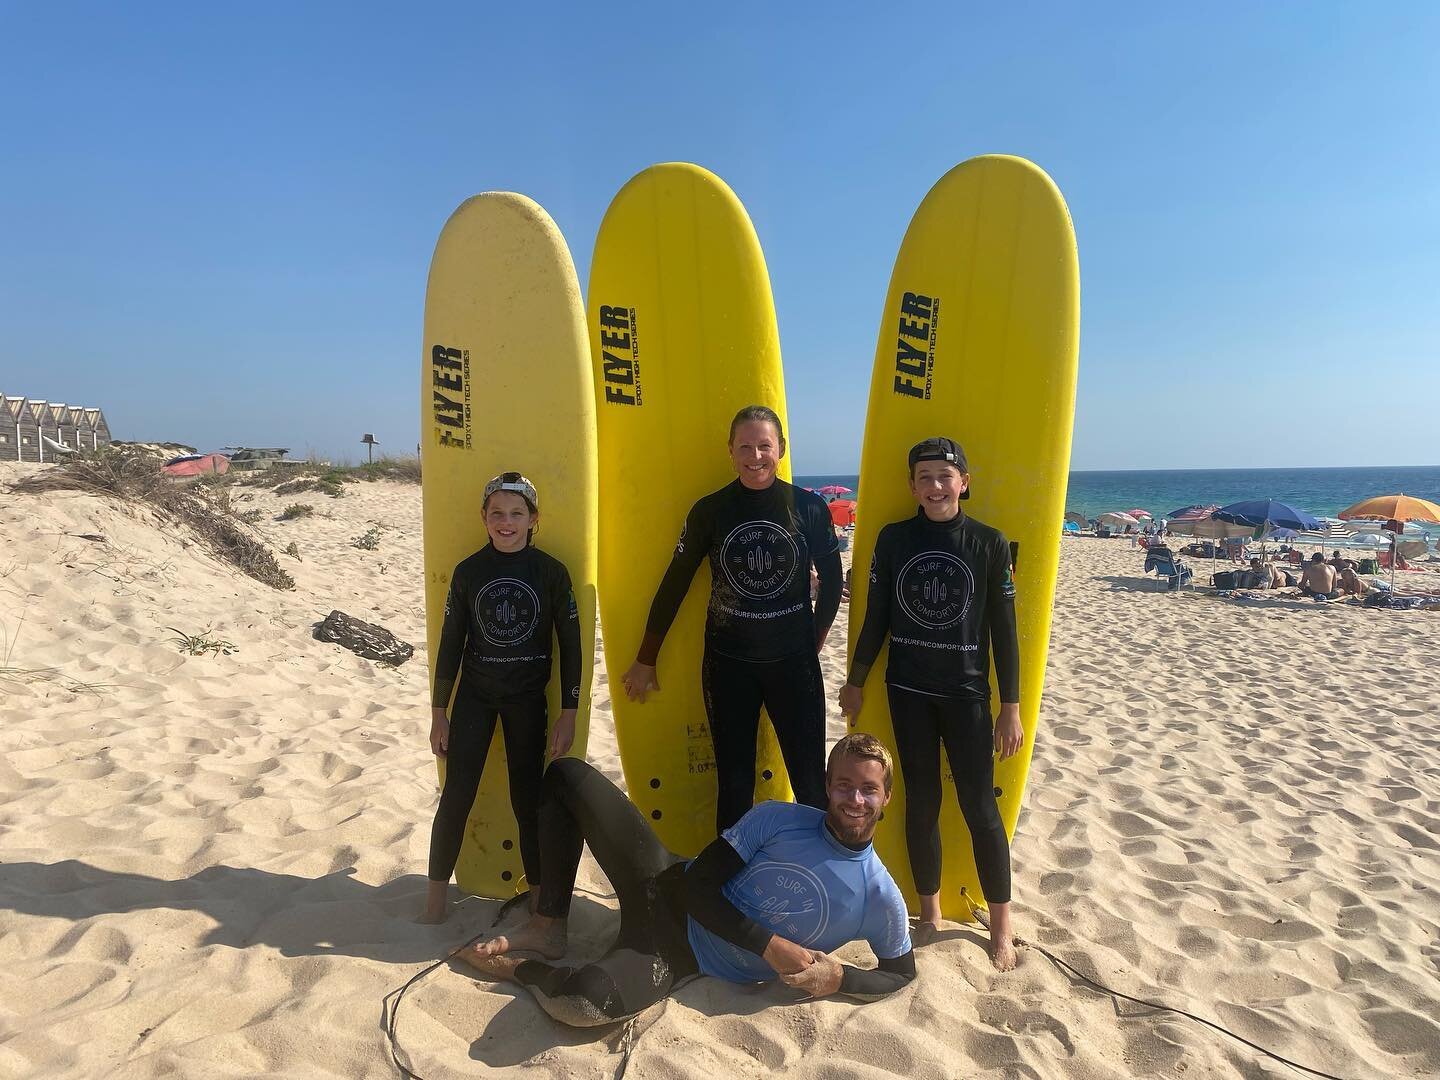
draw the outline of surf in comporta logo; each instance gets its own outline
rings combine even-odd
[[[499,578],[487,584],[475,598],[474,609],[484,637],[489,644],[500,648],[521,644],[530,638],[537,626],[539,614],[539,602],[536,593],[524,582],[511,578]]]
[[[468,351],[438,344],[431,349],[432,395],[432,412],[436,441],[439,446],[466,449],[473,449],[470,385],[470,356]]]
[[[941,552],[927,552],[916,556],[906,563],[897,578],[896,597],[906,614],[918,624],[930,629],[939,630],[953,626],[965,616],[974,594],[974,580],[970,567],[952,554]]]
[[[789,533],[772,522],[753,521],[737,526],[724,540],[721,550],[721,562],[726,579],[734,590],[744,597],[757,600],[773,598],[783,592],[794,580],[799,560],[798,547]]]
[[[610,404],[640,406],[643,402],[637,327],[634,307],[601,306],[599,310],[599,329],[602,383],[606,402]]]
[[[893,392],[905,396],[929,400],[931,396],[940,305],[940,298],[912,292],[905,292],[902,297],[899,315]]]
[[[734,880],[733,895],[744,913],[760,925],[802,946],[808,946],[819,940],[829,925],[829,896],[818,876],[809,867],[787,862],[763,861],[748,867]]]

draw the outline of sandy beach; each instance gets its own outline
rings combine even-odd
[[[345,485],[343,498],[234,487],[235,509],[261,511],[255,526],[297,585],[277,592],[222,563],[181,529],[96,494],[5,492],[36,466],[0,465],[0,1075],[8,1077],[395,1077],[382,1024],[382,997],[492,921],[496,903],[469,899],[443,927],[416,926],[437,783],[429,748],[418,487],[389,481]],[[1200,589],[1168,594],[1140,572],[1144,554],[1123,541],[1065,540],[1041,725],[1014,853],[1017,931],[1110,987],[1196,1013],[1297,1062],[1345,1078],[1440,1075],[1440,732],[1436,732],[1440,613],[1219,599]],[[1014,973],[993,972],[979,928],[952,926],[918,954],[920,978],[911,988],[870,1006],[697,979],[631,1025],[581,1032],[558,1027],[523,993],[444,965],[408,992],[398,1034],[413,1069],[429,1079],[484,1074],[568,1077],[942,1077],[1297,1076],[1223,1033],[1094,991],[1028,948]],[[417,647],[410,663],[388,668],[312,638],[312,626],[334,608],[382,625]],[[586,855],[571,933],[579,956],[605,947],[611,890]],[[604,664],[597,660],[589,760],[620,780]],[[844,728],[832,698],[843,679],[845,608],[825,652],[834,736]],[[180,635],[229,644],[196,656],[180,651]],[[313,504],[310,517],[276,521],[284,505]],[[373,551],[351,545],[371,528],[381,537]],[[842,955],[869,965],[863,945]]]

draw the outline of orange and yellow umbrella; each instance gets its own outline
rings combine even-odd
[[[1345,520],[1357,519],[1372,520],[1417,521],[1440,523],[1440,505],[1424,499],[1400,494],[1393,494],[1373,497],[1362,501],[1339,512],[1338,517]]]

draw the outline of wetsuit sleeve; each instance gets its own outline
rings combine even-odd
[[[875,1001],[903,988],[911,983],[917,975],[913,949],[894,959],[879,959],[877,969],[869,970],[842,964],[842,980],[838,993],[863,1001]]]
[[[987,587],[986,620],[989,629],[992,653],[1001,704],[1018,703],[1020,670],[1018,636],[1014,604],[1015,592],[1009,544],[1003,535],[998,537],[991,554]]]
[[[713,524],[702,500],[694,505],[688,515],[670,563],[652,602],[643,639],[636,658],[638,662],[654,666],[657,661],[661,645],[678,612],[700,563],[704,560],[712,542]]]
[[[569,574],[564,566],[558,563],[552,601],[554,609],[554,626],[559,649],[561,688],[560,700],[562,709],[577,709],[580,701],[580,685],[582,669],[581,637],[577,604]]]
[[[466,591],[458,567],[452,575],[445,607],[439,645],[437,651],[432,699],[432,707],[445,707],[449,705],[459,670],[467,633]]]
[[[866,613],[852,659],[847,682],[855,686],[863,686],[870,670],[878,655],[890,627],[891,609],[891,577],[890,558],[886,536],[887,530],[883,530],[877,540],[870,567]]]
[[[758,955],[762,955],[774,935],[740,912],[723,893],[723,886],[744,869],[746,861],[727,839],[721,837],[711,842],[689,866],[684,875],[684,900],[687,913],[701,926],[723,940]]]
[[[843,586],[843,565],[838,551],[816,558],[815,563],[819,579],[819,587],[814,616],[817,650],[824,641],[834,621],[840,603]]]

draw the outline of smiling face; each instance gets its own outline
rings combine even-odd
[[[785,452],[785,443],[775,424],[769,421],[760,420],[743,422],[736,426],[729,445],[729,450],[735,470],[743,486],[752,490],[765,490],[774,482],[778,465]]]
[[[531,511],[524,498],[519,493],[500,491],[492,494],[485,505],[485,525],[492,545],[501,552],[515,552],[523,549],[528,542],[528,533],[538,522],[539,515]]]
[[[885,767],[880,761],[840,753],[831,761],[826,781],[827,801],[827,822],[831,831],[842,843],[854,847],[870,842],[892,794],[885,789]]]
[[[911,492],[928,519],[934,521],[946,521],[955,518],[960,510],[959,504],[961,496],[968,488],[970,475],[962,472],[950,462],[936,460],[917,462],[912,471],[910,483]]]

